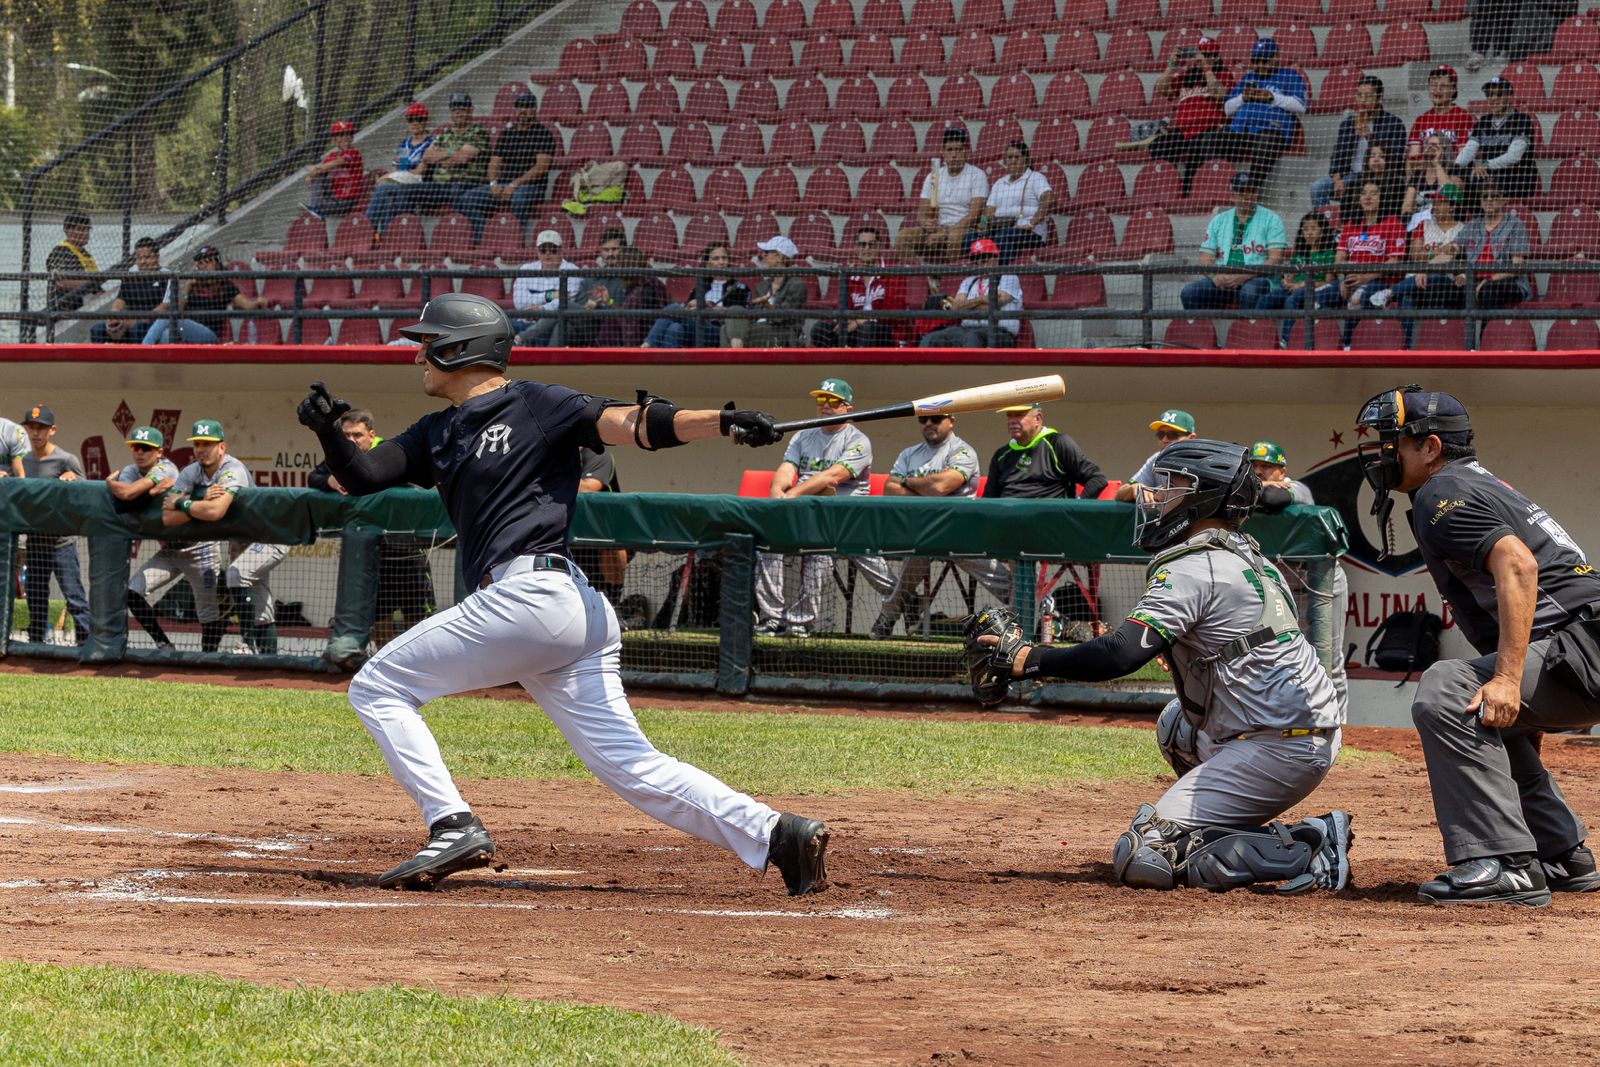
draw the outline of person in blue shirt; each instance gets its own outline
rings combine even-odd
[[[1265,183],[1280,157],[1293,142],[1299,130],[1299,116],[1305,114],[1310,90],[1302,73],[1278,64],[1278,45],[1272,37],[1259,38],[1250,52],[1251,67],[1241,76],[1223,104],[1229,123],[1195,138],[1187,161],[1191,171],[1210,158],[1223,158],[1246,164],[1259,185]]]

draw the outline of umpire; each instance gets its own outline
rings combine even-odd
[[[1374,396],[1361,410],[1357,425],[1376,431],[1376,439],[1357,446],[1365,477],[1378,494],[1374,510],[1386,528],[1392,490],[1406,492],[1411,499],[1410,524],[1429,572],[1479,658],[1438,661],[1421,678],[1411,710],[1426,758],[1435,810],[1450,870],[1418,887],[1421,900],[1432,903],[1497,902],[1533,907],[1550,904],[1552,891],[1585,892],[1600,888],[1600,875],[1585,842],[1587,831],[1540,760],[1542,730],[1584,728],[1600,722],[1600,631],[1600,579],[1580,548],[1552,516],[1486,470],[1477,459],[1469,416],[1458,398],[1410,385]]]

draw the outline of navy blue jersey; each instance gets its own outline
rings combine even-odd
[[[390,440],[406,453],[407,469],[404,479],[424,488],[437,487],[458,535],[464,575],[473,586],[495,566],[522,554],[567,553],[567,535],[578,490],[580,471],[579,444],[592,443],[593,421],[584,417],[592,398],[564,387],[527,381],[513,381],[504,387],[469,399],[459,406],[428,414]]]

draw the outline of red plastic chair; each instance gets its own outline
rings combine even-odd
[[[329,250],[327,227],[323,220],[308,213],[303,213],[288,225],[282,247],[277,250],[265,250],[256,252],[254,258],[263,267],[269,269],[288,269],[297,265],[301,258],[308,255],[326,258]]]
[[[545,90],[539,103],[539,117],[543,122],[574,126],[583,117],[583,103],[581,94],[576,86],[570,81],[561,81],[550,84]]]
[[[1600,23],[1592,16],[1579,15],[1568,19],[1558,28],[1550,49],[1541,59],[1559,63],[1592,62],[1600,55]]]
[[[856,18],[853,6],[850,0],[819,0],[812,12],[811,26],[813,30],[825,30],[831,33],[847,36],[853,35],[856,25]]]
[[[654,37],[663,33],[663,23],[660,10],[652,0],[631,0],[622,11],[618,28],[619,33],[635,37]]]
[[[839,38],[829,33],[822,33],[808,39],[803,43],[798,64],[800,70],[839,77],[847,70],[844,59],[843,45]]]
[[[1104,68],[1111,71],[1142,71],[1156,69],[1159,65],[1149,34],[1142,25],[1124,25],[1107,40],[1103,64]]]
[[[1215,326],[1212,320],[1190,319],[1169,320],[1162,336],[1162,343],[1164,347],[1196,350],[1214,350],[1217,346]]]
[[[1398,352],[1404,349],[1404,337],[1401,323],[1395,319],[1365,319],[1358,321],[1352,334],[1351,351],[1389,351]]]
[[[1112,163],[1098,163],[1086,167],[1079,176],[1072,200],[1074,212],[1088,208],[1124,207],[1127,196],[1127,191],[1123,176],[1117,165]]]
[[[813,211],[797,217],[791,224],[787,235],[796,245],[802,257],[825,259],[835,259],[839,252],[839,244],[831,218],[823,212]]]
[[[806,162],[812,160],[817,154],[816,137],[808,121],[792,120],[776,127],[768,153],[772,158],[789,162]]]
[[[642,42],[634,38],[614,38],[606,40],[597,39],[600,49],[603,73],[609,77],[643,81],[649,69],[649,56]]]
[[[906,26],[905,13],[899,0],[866,0],[859,19],[859,24],[862,29],[881,32],[886,35],[903,33]]]
[[[1131,210],[1177,205],[1182,198],[1182,178],[1177,166],[1163,161],[1155,161],[1144,166],[1135,176],[1129,206]]]
[[[1560,111],[1585,107],[1594,108],[1600,100],[1600,71],[1592,57],[1586,62],[1576,62],[1565,65],[1557,72],[1549,99],[1545,101],[1536,100],[1525,102],[1518,98],[1518,107],[1538,111]]]
[[[710,131],[704,122],[696,120],[681,120],[673,130],[670,145],[670,154],[676,159],[684,163],[701,166],[713,165],[717,160]]]
[[[1532,322],[1524,319],[1492,319],[1484,322],[1478,345],[1479,351],[1522,352],[1533,352],[1537,348]]]
[[[895,119],[879,125],[872,138],[871,151],[874,158],[891,162],[912,163],[919,159],[922,153],[918,143],[915,127],[909,121]]]
[[[832,110],[836,116],[877,121],[882,120],[883,102],[875,82],[869,78],[857,76],[843,80],[838,87]]]
[[[1076,162],[1081,153],[1077,125],[1071,118],[1058,114],[1052,118],[1040,121],[1036,127],[1030,146],[1030,152],[1036,168],[1050,161],[1067,161]],[[1064,187],[1056,187],[1059,200]]]
[[[1372,42],[1365,23],[1348,21],[1331,28],[1324,42],[1322,52],[1316,65],[1321,67],[1344,66],[1363,66],[1373,61]]]
[[[1594,206],[1600,204],[1600,168],[1594,159],[1586,156],[1579,156],[1559,162],[1552,175],[1549,194],[1545,201],[1551,209],[1563,210],[1579,204]],[[1592,249],[1594,240],[1591,234],[1590,240]]]
[[[400,261],[411,265],[424,262],[426,245],[423,228],[418,217],[411,213],[402,213],[390,221],[382,236],[381,251],[386,262]]]
[[[407,297],[404,289],[405,279],[398,277],[362,279],[360,292],[345,306],[398,311],[415,311],[417,306]]]
[[[652,208],[663,211],[684,213],[695,210],[699,201],[692,175],[684,167],[673,165],[657,175],[649,193],[648,202]]]
[[[771,484],[775,475],[775,470],[744,470],[742,474],[736,495],[740,497],[764,499],[769,497],[771,492]]]
[[[1211,0],[1169,0],[1164,20],[1165,24],[1177,27],[1201,27],[1215,24]],[[1164,42],[1166,52],[1170,54],[1172,42]]]
[[[756,77],[741,83],[736,91],[732,113],[746,119],[760,121],[770,121],[782,111],[778,92],[774,83],[766,77]]]
[[[895,167],[880,165],[868,169],[861,177],[853,202],[898,211],[903,208],[907,195],[904,178]]]
[[[1127,119],[1118,115],[1102,115],[1090,123],[1084,138],[1080,162],[1091,162],[1114,158],[1114,145],[1127,142],[1131,136],[1131,126]]]
[[[1600,215],[1594,208],[1578,202],[1554,215],[1549,235],[1544,244],[1541,255],[1550,258],[1564,258],[1582,255],[1591,257],[1600,241]]]
[[[721,81],[714,79],[707,79],[696,83],[689,88],[683,110],[687,114],[693,115],[702,121],[723,122],[728,120],[730,113],[729,99],[726,87]]]
[[[701,202],[706,205],[714,205],[717,209],[737,212],[742,210],[749,204],[749,185],[743,172],[733,167],[723,167],[714,171],[707,177]]]
[[[1422,23],[1411,21],[1389,22],[1383,32],[1373,65],[1380,67],[1393,67],[1415,62],[1425,62],[1430,58],[1431,50],[1425,27]]]
[[[1334,321],[1317,320],[1313,336],[1314,351],[1326,352],[1342,350],[1340,325]],[[1290,353],[1304,352],[1305,322],[1296,319],[1290,330],[1287,349]]]
[[[681,109],[679,93],[675,85],[670,80],[658,79],[643,85],[633,111],[634,120],[665,121],[675,121]],[[619,113],[625,118],[625,113]]]
[[[758,164],[766,153],[763,135],[759,126],[753,122],[743,120],[727,127],[723,131],[718,154],[724,160],[749,164]]]
[[[1128,70],[1121,70],[1106,76],[1100,87],[1094,110],[1097,115],[1118,115],[1138,118],[1148,111],[1145,88],[1138,75]]]
[[[387,343],[387,336],[378,318],[352,318],[339,320],[338,345],[358,345],[379,346]]]
[[[924,31],[908,38],[903,45],[899,62],[901,67],[914,70],[941,73],[945,70],[946,62],[943,41],[938,34]]]
[[[1277,346],[1279,327],[1277,321],[1262,319],[1237,319],[1228,321],[1224,334],[1223,348],[1228,350],[1245,351],[1274,350]]]
[[[1273,14],[1276,19],[1288,22],[1313,23],[1326,23],[1334,20],[1323,17],[1322,0],[1278,0]]]
[[[1600,145],[1600,115],[1588,110],[1572,110],[1563,112],[1556,117],[1550,137],[1539,153],[1543,157],[1565,158],[1590,153],[1596,145]]]
[[[1041,113],[1048,116],[1071,117],[1088,113],[1091,107],[1087,83],[1081,75],[1073,71],[1064,71],[1053,76],[1045,89],[1039,107]]]
[[[909,26],[921,29],[936,30],[948,33],[954,30],[956,23],[954,7],[950,0],[914,0],[908,20]]]
[[[1106,295],[1103,277],[1097,274],[1064,274],[1057,277],[1048,302],[1044,307],[1060,310],[1072,310],[1106,306]]]
[[[1233,163],[1222,160],[1210,160],[1203,164],[1193,175],[1188,203],[1193,210],[1200,211],[1231,203],[1230,184],[1237,170]]]
[[[783,228],[779,223],[775,215],[760,211],[756,211],[738,220],[733,229],[730,247],[735,261],[744,262],[757,253],[757,244],[783,232]]]
[[[1600,349],[1600,326],[1592,319],[1569,319],[1552,321],[1544,346],[1546,351],[1556,351],[1595,350]]]
[[[565,154],[567,158],[576,161],[580,166],[592,160],[613,158],[614,150],[610,129],[603,123],[592,120],[577,128],[573,133],[571,141]]]
[[[800,201],[800,188],[797,176],[789,166],[771,166],[757,175],[750,203],[771,211],[792,215],[796,206]]]
[[[1309,111],[1314,114],[1336,114],[1353,108],[1356,88],[1364,72],[1360,67],[1343,66],[1330,70],[1324,78],[1318,90],[1309,101]]]
[[[690,219],[685,229],[680,245],[688,253],[697,259],[702,249],[711,244],[729,245],[729,234],[726,220],[723,215],[706,212]]]
[[[999,64],[1002,71],[1040,72],[1050,68],[1046,39],[1041,33],[1023,27],[1010,33],[1002,49]]]
[[[989,108],[993,112],[1018,118],[1032,117],[1040,111],[1037,89],[1031,76],[1025,73],[1009,75],[998,80],[991,89]]]
[[[770,77],[794,77],[794,55],[789,36],[778,34],[768,34],[755,42],[749,60],[749,65],[752,70],[759,71]]]
[[[593,40],[577,39],[569,42],[564,46],[558,60],[557,77],[591,81],[601,73],[603,63],[599,47]],[[533,80],[540,79],[537,71],[533,76]]]
[[[518,264],[527,260],[522,223],[510,211],[502,210],[492,215],[486,222],[476,251],[479,258],[486,261],[497,261],[502,265]]]
[[[1581,308],[1600,307],[1600,273],[1551,273],[1543,303],[1549,306],[1561,308]]]
[[[1284,66],[1299,68],[1316,67],[1320,66],[1315,38],[1310,27],[1299,23],[1290,23],[1289,25],[1277,27],[1273,36],[1279,47],[1279,62]]]
[[[798,35],[807,28],[807,14],[801,0],[773,0],[766,9],[762,25],[763,30],[770,34]]]
[[[947,121],[959,118],[977,118],[984,110],[982,86],[975,77],[968,74],[957,74],[946,79],[938,91],[936,110]]]
[[[757,12],[751,0],[726,0],[718,9],[713,27],[716,34],[733,36],[738,35],[755,36],[758,30],[758,19]]]
[[[1413,350],[1428,351],[1463,351],[1466,347],[1465,321],[1461,319],[1441,319],[1429,318],[1417,320],[1413,346]]]
[[[628,126],[623,132],[618,154],[622,159],[632,163],[650,166],[660,165],[664,159],[665,151],[660,130],[656,123],[648,121],[641,121]]]
[[[349,259],[353,260],[370,252],[373,246],[374,231],[372,225],[365,215],[352,213],[341,220],[335,230],[334,238],[328,252],[331,258],[338,261]]]
[[[571,217],[562,211],[554,211],[541,216],[534,216],[530,221],[528,232],[531,239],[536,239],[537,235],[546,230],[553,230],[561,235],[563,247],[570,250],[576,246],[575,233]],[[535,258],[534,249],[528,248],[523,261],[530,261]]]
[[[639,220],[629,242],[645,253],[646,257],[654,261],[676,261],[680,258],[677,228],[670,217],[662,213],[652,213]]]
[[[1092,31],[1081,26],[1068,31],[1064,27],[1057,39],[1054,56],[1051,66],[1054,70],[1081,72],[1101,69],[1101,55],[1098,39]]]
[[[836,162],[852,165],[859,165],[873,161],[869,158],[866,134],[861,124],[854,119],[838,119],[827,124],[823,132],[817,158],[828,164]]]
[[[973,29],[956,36],[949,63],[950,69],[987,73],[994,72],[997,60],[994,37],[988,31]]]
[[[1008,25],[1034,28],[1059,29],[1056,0],[1014,0]],[[968,0],[969,5],[986,14],[983,24],[994,25],[991,5],[998,6],[998,0]]]
[[[475,258],[475,244],[470,220],[460,213],[451,211],[438,218],[427,246],[429,254],[436,262],[447,258],[459,262],[466,262]]]
[[[823,82],[812,76],[793,81],[784,97],[783,112],[787,117],[801,119],[820,120],[826,117],[830,111],[828,91]]]
[[[691,78],[697,76],[699,69],[693,42],[679,37],[671,37],[660,42],[656,47],[649,71],[656,76]]]
[[[808,210],[848,210],[853,202],[849,180],[845,172],[838,165],[827,164],[815,168],[806,180],[803,201]]]
[[[892,40],[888,36],[876,33],[870,33],[863,37],[857,38],[853,44],[850,56],[850,62],[854,72],[864,75],[872,74],[889,77],[899,73]]]
[[[481,296],[503,306],[510,304],[505,279],[493,277],[468,277],[460,280],[460,292]]]
[[[884,109],[886,114],[902,118],[922,119],[932,117],[934,113],[932,97],[927,81],[918,74],[905,74],[898,77],[890,84]]]
[[[1022,128],[1017,120],[1007,115],[988,118],[979,134],[973,155],[973,160],[981,165],[994,163],[1000,159],[1008,145],[1014,141],[1025,141]]]
[[[1113,258],[1118,244],[1114,224],[1108,213],[1101,209],[1083,210],[1074,205],[1074,214],[1067,229],[1061,251],[1065,262],[1084,262],[1092,259],[1107,260]]]
[[[1544,79],[1537,66],[1531,63],[1519,63],[1504,68],[1499,75],[1512,83],[1516,107],[1525,112],[1540,110],[1551,110],[1547,105],[1549,101]],[[1578,102],[1572,104],[1556,106],[1553,110],[1563,110],[1569,107],[1576,108],[1584,105]]]
[[[1165,212],[1159,208],[1151,207],[1131,216],[1124,231],[1120,254],[1124,259],[1137,259],[1149,255],[1172,255],[1175,250],[1174,232],[1172,222]]]
[[[700,72],[703,76],[723,76],[738,78],[745,76],[747,71],[744,46],[742,38],[736,36],[724,35],[713,40],[707,44],[701,57]]]

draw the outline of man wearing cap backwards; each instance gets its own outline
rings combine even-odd
[[[955,295],[941,299],[940,306],[946,310],[970,312],[984,317],[968,318],[940,327],[923,336],[919,343],[923,347],[986,348],[1014,348],[1022,325],[1018,318],[1004,318],[992,323],[987,313],[993,308],[1014,312],[1022,308],[1022,292],[1019,278],[1012,274],[974,273],[963,279]],[[998,265],[1000,257],[999,246],[993,241],[985,238],[974,241],[971,246],[971,262],[977,271],[988,271]]]
[[[824,886],[828,831],[821,821],[779,812],[654,749],[628,706],[620,675],[620,632],[614,611],[570,559],[569,528],[581,473],[579,447],[636,446],[652,451],[721,435],[756,447],[778,441],[771,415],[750,409],[686,410],[642,391],[633,403],[621,403],[551,385],[505,378],[513,331],[503,311],[484,297],[463,293],[435,297],[401,334],[417,342],[423,392],[450,403],[364,453],[344,436],[337,421],[350,407],[317,383],[298,409],[299,420],[316,432],[334,476],[357,496],[408,482],[438,487],[459,539],[462,572],[475,593],[435,614],[377,653],[350,682],[349,699],[397,779],[420,808],[430,839],[418,853],[378,878],[380,887],[429,888],[452,872],[487,864],[496,850],[486,830],[459,792],[418,709],[435,698],[487,685],[519,683],[535,698],[586,766],[613,791],[648,815],[734,853],[754,869],[777,865],[792,896]]]
[[[1430,70],[1428,80],[1428,95],[1431,105],[1413,121],[1407,144],[1406,167],[1408,171],[1420,168],[1425,164],[1423,147],[1429,137],[1436,133],[1443,136],[1448,146],[1459,150],[1470,138],[1474,124],[1473,114],[1456,104],[1458,93],[1458,77],[1454,68],[1446,64],[1439,64]]]
[[[1137,472],[1119,486],[1114,497],[1119,502],[1133,502],[1138,486],[1151,484],[1154,473],[1154,464],[1162,449],[1179,440],[1193,439],[1197,437],[1195,420],[1191,414],[1179,409],[1167,409],[1149,424],[1149,429],[1154,433],[1158,448],[1147,459]]]
[[[1600,721],[1600,577],[1558,520],[1490,472],[1478,461],[1469,415],[1457,397],[1411,385],[1378,394],[1361,407],[1357,425],[1376,433],[1357,446],[1364,475],[1378,495],[1373,509],[1386,526],[1395,490],[1409,495],[1408,517],[1423,560],[1477,659],[1440,660],[1423,672],[1413,700],[1412,715],[1421,739],[1448,871],[1418,887],[1421,900],[1437,903],[1488,901],[1535,907],[1549,904],[1552,892],[1600,889],[1594,858],[1584,844],[1588,832],[1539,758],[1543,730],[1586,729]]]
[[[216,651],[223,631],[216,594],[222,547],[217,543],[162,542],[157,552],[131,578],[127,595],[128,610],[162,650],[175,647],[160,623],[150,600],[181,577],[187,579],[194,594],[197,613],[203,624],[203,650]],[[164,452],[164,435],[159,428],[144,426],[133,428],[126,441],[133,461],[107,478],[107,488],[115,500],[131,507],[142,507],[147,499],[161,499],[173,488],[180,471]]]
[[[812,496],[869,496],[873,454],[870,438],[852,423],[845,422],[798,431],[790,441],[772,479],[769,494],[772,499],[794,499]],[[777,552],[758,552],[756,594],[757,634],[807,637],[817,622],[826,575],[833,573],[833,556],[807,554],[801,558],[800,587],[793,603],[784,602],[784,556]],[[820,417],[847,414],[853,410],[853,390],[845,379],[829,376],[810,392]],[[895,584],[886,564],[877,557],[855,557],[852,562],[878,593],[888,594]]]
[[[1224,268],[1185,285],[1179,296],[1185,310],[1235,307],[1250,311],[1271,303],[1273,276],[1253,273],[1248,267],[1280,264],[1287,255],[1289,242],[1282,218],[1270,209],[1258,205],[1259,184],[1249,173],[1241,172],[1233,176],[1230,185],[1233,206],[1212,216],[1198,254],[1200,266]]]
[[[538,313],[537,317],[516,320],[513,325],[522,327],[517,337],[517,344],[528,347],[561,346],[565,343],[562,321],[556,314],[560,307],[561,289],[564,277],[567,294],[566,306],[570,310],[580,307],[584,282],[575,264],[565,258],[562,235],[557,230],[543,230],[536,237],[537,259],[521,265],[523,270],[570,271],[566,276],[544,275],[516,277],[512,287],[512,303],[517,312]]]
[[[732,318],[725,321],[721,333],[721,347],[750,348],[800,347],[803,317],[787,316],[780,318]],[[751,310],[766,308],[795,311],[804,307],[807,300],[807,289],[803,276],[768,274],[761,276],[748,305]],[[762,266],[770,270],[792,267],[799,254],[797,246],[788,237],[777,235],[756,245],[762,254]]]
[[[923,440],[903,450],[893,464],[884,488],[884,496],[974,497],[979,473],[977,452],[955,433],[955,415],[934,414],[917,416]],[[919,610],[910,607],[920,584],[929,576],[933,561],[925,557],[907,557],[871,631],[873,638],[889,638],[897,620],[905,612],[907,633],[917,628]],[[1009,599],[1012,582],[1009,567],[997,560],[959,558],[951,560],[958,568],[974,576],[1002,602]]]
[[[28,533],[25,559],[27,575],[25,593],[29,615],[28,627],[29,641],[42,643],[50,627],[49,591],[52,572],[74,622],[77,644],[85,644],[89,635],[89,604],[83,588],[75,538]],[[78,456],[56,446],[52,440],[57,431],[56,420],[50,408],[41,404],[31,407],[24,415],[22,425],[31,447],[22,460],[25,477],[78,481],[85,476]]]
[[[473,103],[470,95],[462,91],[451,94],[449,106],[451,125],[436,135],[421,159],[427,168],[423,181],[415,184],[379,183],[365,213],[380,237],[393,218],[402,213],[455,203],[456,198],[486,181],[490,144],[488,132],[473,119]]]
[[[215,420],[201,419],[194,423],[189,437],[196,460],[183,469],[163,502],[165,526],[218,521],[227,514],[236,495],[254,484],[248,469],[237,459],[227,455],[223,424]],[[225,580],[239,618],[241,636],[250,652],[273,655],[278,651],[272,595],[267,578],[288,552],[285,546],[261,543],[232,542]],[[203,639],[209,643],[213,635],[205,626],[207,613],[201,612]],[[214,636],[219,639],[226,624],[224,620]],[[215,651],[215,643],[203,650]]]
[[[1482,87],[1489,110],[1477,120],[1454,162],[1458,169],[1469,169],[1474,185],[1493,178],[1509,198],[1522,199],[1538,192],[1538,174],[1533,155],[1534,130],[1531,118],[1511,105],[1515,88],[1507,78],[1494,77]]]
[[[1250,68],[1239,78],[1222,106],[1229,119],[1226,125],[1195,137],[1188,159],[1190,170],[1209,159],[1218,157],[1245,162],[1258,187],[1264,185],[1282,154],[1288,149],[1299,131],[1299,116],[1306,113],[1309,88],[1303,75],[1291,68],[1279,66],[1277,42],[1269,36],[1258,39],[1250,50]]]
[[[902,226],[896,239],[896,248],[903,256],[945,262],[958,258],[968,232],[972,230],[983,210],[989,191],[988,179],[982,169],[968,163],[971,145],[969,132],[961,126],[951,126],[944,131],[941,146],[941,161],[932,166],[921,187],[918,213],[915,224]]]
[[[354,145],[355,125],[347,119],[337,119],[331,125],[329,131],[331,146],[321,160],[308,168],[308,181],[311,191],[311,199],[305,206],[316,217],[348,215],[359,199],[364,172],[362,153]]]
[[[550,168],[561,144],[548,127],[537,121],[537,100],[531,91],[522,90],[513,99],[512,122],[496,136],[486,169],[488,184],[471,187],[457,198],[455,208],[471,220],[475,241],[481,240],[485,222],[492,212],[509,209],[522,225],[526,224],[535,206],[547,198]]]

